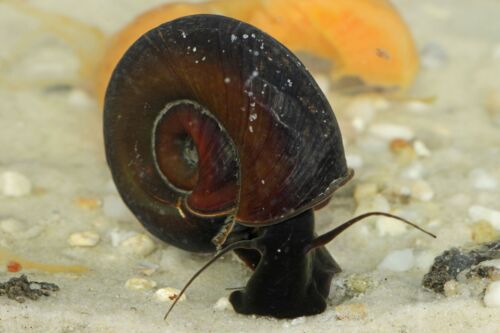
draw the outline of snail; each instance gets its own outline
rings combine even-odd
[[[192,15],[167,22],[146,33],[129,48],[114,70],[107,89],[104,106],[104,133],[106,156],[114,181],[123,200],[147,230],[163,241],[188,251],[217,253],[186,285],[182,293],[201,272],[223,254],[233,250],[254,272],[244,289],[232,292],[230,300],[236,312],[286,318],[317,314],[325,310],[332,277],[341,270],[324,245],[348,227],[367,216],[378,215],[390,216],[420,228],[401,218],[378,212],[363,214],[320,236],[315,235],[313,210],[325,205],[334,192],[353,176],[353,171],[347,167],[340,130],[330,105],[314,80],[297,57],[272,37],[244,22],[218,15]]]

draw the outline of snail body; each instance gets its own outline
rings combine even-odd
[[[341,269],[323,246],[343,230],[344,226],[320,237],[315,236],[313,209],[324,204],[336,189],[352,178],[352,171],[347,167],[340,131],[332,109],[320,89],[298,58],[276,40],[251,25],[226,17],[214,15],[193,15],[174,20],[149,31],[131,46],[115,68],[107,89],[104,107],[104,135],[107,160],[117,187],[125,203],[149,231],[161,240],[189,251],[212,252],[221,247],[211,262],[232,249],[255,271],[244,291],[234,291],[229,299],[237,312],[287,318],[320,313],[325,309],[332,276]]]

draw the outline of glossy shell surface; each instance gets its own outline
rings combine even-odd
[[[227,216],[234,216],[237,223],[249,226],[268,225],[282,221],[324,201],[349,175],[344,154],[341,135],[332,109],[316,83],[297,57],[273,38],[254,27],[236,20],[216,15],[194,15],[168,22],[148,32],[132,45],[114,70],[106,93],[104,119],[104,133],[107,159],[116,185],[125,202],[147,228],[157,236],[176,245],[190,249],[189,242],[205,242],[211,238]],[[207,249],[211,245],[200,245],[199,250]]]

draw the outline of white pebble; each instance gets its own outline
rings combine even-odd
[[[412,249],[404,249],[402,250],[397,250],[392,252],[387,255],[379,265],[378,268],[381,269],[399,272],[403,272],[410,269],[414,266],[415,260]]]
[[[100,239],[100,236],[96,233],[91,231],[87,231],[85,232],[81,232],[73,233],[69,236],[68,240],[68,244],[72,246],[79,247],[91,247],[96,246]]]
[[[486,290],[484,297],[484,302],[487,307],[500,307],[500,281],[497,281],[490,283]]]
[[[426,103],[422,101],[412,101],[405,103],[406,108],[410,111],[412,112],[419,113],[426,112],[430,110],[430,106],[429,103]]]
[[[410,128],[405,126],[387,123],[378,123],[370,126],[370,133],[382,139],[388,140],[401,139],[410,140],[414,138],[414,131]]]
[[[119,229],[115,228],[109,232],[109,236],[111,241],[111,246],[115,247],[119,246],[123,241],[133,236],[137,235],[137,232],[133,231]]]
[[[475,222],[484,221],[488,221],[495,229],[500,230],[500,211],[495,210],[485,207],[477,205],[472,205],[474,206],[469,207],[468,213],[470,218]]]
[[[32,187],[30,180],[24,175],[18,172],[14,171],[4,171],[0,176],[0,184],[2,192],[5,196],[18,197],[27,195],[31,193]]]
[[[417,180],[422,178],[424,173],[424,167],[419,163],[413,163],[413,164],[406,168],[402,171],[401,176],[404,178]]]
[[[227,297],[221,297],[215,304],[213,308],[217,311],[224,311],[231,310],[233,309],[232,305]]]
[[[155,287],[156,287],[157,283],[154,281],[142,278],[131,278],[126,281],[125,286],[127,289],[132,290],[142,290],[151,289]]]
[[[305,323],[306,322],[306,318],[303,316],[301,317],[299,317],[291,320],[290,323],[293,326],[297,326]]]
[[[493,259],[491,260],[486,260],[479,263],[479,266],[492,267],[496,268],[496,269],[500,270],[500,259]]]
[[[73,106],[79,109],[84,109],[89,108],[94,106],[94,102],[92,98],[90,97],[88,93],[81,89],[73,89],[69,92],[68,97],[68,103]]]
[[[359,169],[363,166],[363,159],[361,155],[349,154],[347,154],[346,157],[347,165],[351,168],[356,169],[354,170]]]
[[[429,157],[431,154],[430,150],[427,147],[423,142],[419,140],[415,140],[413,143],[413,147],[417,156],[422,157]]]
[[[13,218],[7,218],[0,221],[0,229],[4,232],[9,234],[14,235],[18,234],[24,231],[26,226],[25,226],[23,222],[20,221]]]
[[[119,196],[110,194],[104,197],[103,202],[103,210],[105,215],[109,217],[125,220],[130,219],[131,215],[128,209]]]
[[[434,192],[430,184],[423,180],[416,180],[412,182],[411,187],[411,196],[421,201],[431,201],[434,196]]]
[[[173,302],[178,296],[180,292],[180,290],[174,288],[168,287],[164,287],[166,288],[161,288],[156,291],[155,294],[157,301],[164,302]],[[181,302],[185,300],[187,295],[183,294],[179,300],[179,302]]]
[[[473,169],[469,174],[469,179],[471,180],[472,184],[476,189],[485,190],[495,190],[498,186],[498,181],[494,177],[484,170],[482,169]]]
[[[368,123],[372,120],[374,116],[376,111],[376,107],[374,104],[372,99],[360,98],[352,100],[346,108],[346,112],[352,119],[352,124],[355,129],[359,131],[363,131],[366,127]]]
[[[156,249],[156,245],[152,239],[148,236],[144,234],[138,234],[124,240],[120,244],[120,248],[124,250],[124,251],[128,253],[142,256],[146,256],[152,253]]]

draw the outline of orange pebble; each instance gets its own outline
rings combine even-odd
[[[8,272],[14,272],[12,273],[19,272],[22,268],[21,264],[15,261],[9,261],[7,264],[7,268]]]

